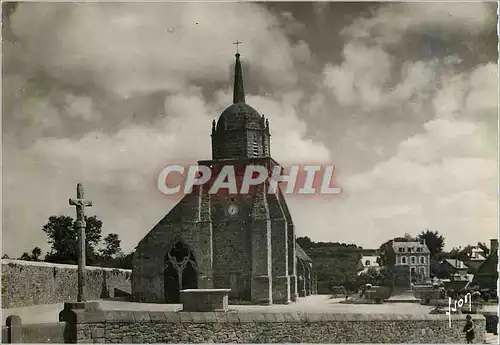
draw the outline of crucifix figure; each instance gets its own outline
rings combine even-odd
[[[236,46],[237,52],[239,55],[239,44],[242,44],[242,42],[237,40],[237,41],[232,44],[235,44]]]
[[[79,249],[78,254],[78,289],[77,302],[84,302],[85,271],[86,259],[85,244],[86,246],[85,234],[86,224],[85,219],[84,208],[92,206],[92,202],[84,199],[84,189],[82,184],[78,182],[77,187],[77,199],[71,198],[69,200],[69,204],[76,207],[77,220],[75,224],[78,230],[78,245]]]

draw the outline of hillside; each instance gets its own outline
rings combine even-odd
[[[331,286],[338,286],[343,285],[347,288],[354,283],[357,276],[358,266],[359,261],[362,255],[362,248],[352,244],[325,242],[313,242],[307,238],[298,238],[297,242],[311,258],[313,262],[313,270],[318,282],[318,294],[331,294]]]

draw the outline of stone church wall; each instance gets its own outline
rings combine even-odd
[[[16,260],[4,260],[2,262],[2,308],[9,308],[76,301],[77,295],[77,266],[39,262],[35,262]],[[130,286],[131,270],[115,269],[96,267],[86,267],[86,300],[93,300],[110,297],[115,297],[115,288],[130,293]]]

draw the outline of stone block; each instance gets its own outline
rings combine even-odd
[[[239,312],[238,315],[239,319],[241,323],[251,323],[255,322],[255,318],[254,313],[243,312]]]
[[[115,323],[120,321],[122,318],[122,316],[120,312],[119,311],[109,310],[105,310],[107,311],[103,311],[103,318],[105,322]]]
[[[151,318],[149,312],[145,311],[134,311],[133,314],[133,316],[135,320],[135,322],[141,322],[139,323],[147,322],[151,322]]]
[[[165,318],[165,322],[168,323],[180,323],[180,317],[178,312],[164,312]]]
[[[91,335],[93,339],[98,338],[104,338],[105,334],[104,329],[102,328],[96,328],[91,331]]]
[[[263,314],[264,316],[264,320],[265,318],[266,322],[276,322],[276,317],[274,313],[265,313]]]
[[[164,312],[156,311],[152,311],[154,312],[149,312],[149,314],[151,322],[164,322],[166,321],[166,317]]]
[[[206,312],[204,313],[205,321],[208,323],[216,323],[218,322],[217,317],[215,312]]]
[[[230,323],[240,323],[240,321],[238,313],[234,312],[228,312],[227,314],[226,312],[227,321]]]
[[[228,293],[232,290],[228,289],[188,289],[186,290],[181,290],[181,301],[183,305],[183,311],[190,312],[228,311]]]
[[[81,313],[77,313],[77,323],[100,323],[105,321],[104,313],[105,312],[101,310],[98,310],[94,311],[85,311]]]
[[[298,312],[292,312],[294,313],[290,313],[289,315],[293,320],[295,322],[302,322],[303,320],[301,316]]]
[[[191,313],[187,312],[179,312],[180,322],[183,323],[192,323],[193,321],[193,317],[192,319]]]
[[[282,323],[286,322],[284,314],[280,313],[276,313],[275,316],[276,322],[278,322]]]
[[[227,323],[228,321],[226,314],[226,313],[219,312],[215,312],[215,313],[217,320],[218,323]]]
[[[206,319],[205,318],[205,313],[201,312],[191,312],[190,314],[192,318],[193,323],[205,323]]]
[[[267,318],[266,317],[264,313],[253,313],[252,315],[254,319],[254,322],[260,323],[264,323],[269,321],[265,319]]]

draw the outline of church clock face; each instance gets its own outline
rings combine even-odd
[[[227,213],[228,215],[233,217],[237,215],[238,215],[239,211],[239,206],[237,204],[233,203],[229,203],[226,207]]]

